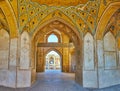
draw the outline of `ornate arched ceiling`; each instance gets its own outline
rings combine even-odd
[[[89,1],[85,4],[79,4],[75,6],[50,6],[41,4],[34,2],[27,0],[29,1],[22,1],[20,0],[19,2],[19,6],[18,8],[20,12],[19,13],[19,27],[20,25],[19,29],[21,33],[23,30],[27,30],[29,32],[33,33],[34,30],[35,32],[36,27],[40,26],[43,23],[48,21],[52,18],[54,18],[58,17],[64,20],[74,26],[77,27],[78,31],[81,32],[82,30],[83,34],[83,35],[88,31],[94,33],[96,26],[97,20],[97,16],[100,2],[98,1],[100,0],[91,0]],[[61,0],[63,3],[65,0],[64,1]],[[73,0],[70,2],[75,1]]]
[[[8,31],[9,33],[9,29],[7,21],[5,16],[1,8],[0,9],[0,29],[2,29],[2,28]]]
[[[80,33],[82,33],[83,37],[87,32],[90,32],[94,35],[96,32],[97,25],[103,13],[103,12],[109,4],[120,0],[86,0],[82,0],[80,4],[80,0],[56,0],[56,2],[53,0],[18,0],[18,12],[19,16],[18,20],[19,24],[19,31],[21,32],[25,30],[29,32],[31,34],[33,34],[37,27],[39,27],[39,26],[53,18],[60,18],[64,20],[77,28]],[[53,3],[53,5],[50,4]],[[37,2],[39,1],[40,3]],[[69,1],[70,3],[67,2]],[[74,2],[76,3],[73,3]],[[65,5],[62,5],[63,4]],[[73,4],[75,5],[72,5]]]
[[[79,4],[83,4],[87,3],[88,0],[32,0],[30,1],[41,3],[39,4],[44,4],[50,6],[75,6]]]
[[[16,19],[13,9],[13,7],[11,5],[9,0],[0,0],[0,10],[1,8],[0,13],[0,21],[2,26],[3,24],[6,28],[3,29],[8,30],[9,33],[11,38],[19,37],[18,36],[18,28],[17,23],[18,25],[17,21],[17,17]],[[13,0],[15,1],[17,0]]]
[[[120,36],[120,7],[112,16],[108,23],[106,27],[106,29],[104,33],[104,36],[107,32],[111,31],[111,32],[116,38],[119,34]]]

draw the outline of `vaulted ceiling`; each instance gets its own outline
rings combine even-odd
[[[84,4],[89,0],[31,0],[31,1],[40,3],[41,4],[45,4],[51,6],[74,6],[80,4]]]

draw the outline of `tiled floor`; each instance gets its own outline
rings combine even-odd
[[[29,88],[21,88],[17,89],[2,87],[1,85],[0,90],[1,91],[120,91],[120,85],[115,86],[107,88],[101,89],[88,89],[84,88],[81,86],[79,86],[76,82],[75,84],[74,78],[74,74],[68,73],[69,74],[65,73],[62,73],[58,71],[51,71],[53,72],[49,71],[44,72],[46,73],[38,73],[37,78],[37,79],[36,83]]]

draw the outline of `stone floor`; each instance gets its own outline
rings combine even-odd
[[[16,89],[4,87],[0,86],[0,91],[120,91],[120,85],[114,86],[108,88],[100,89],[90,89],[84,88],[81,86],[79,86],[76,82],[75,84],[74,78],[74,74],[70,73],[62,73],[59,71],[47,71],[44,73],[38,73],[37,75],[37,79],[36,83],[29,88],[20,88]]]

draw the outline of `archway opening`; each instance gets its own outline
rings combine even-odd
[[[53,51],[48,52],[45,57],[45,72],[48,71],[61,71],[61,57],[56,51],[52,50]]]
[[[57,43],[58,41],[58,37],[54,34],[50,34],[52,35],[49,35],[48,39],[48,43],[52,43],[50,42]]]
[[[35,69],[38,74],[41,72],[45,72],[46,70],[45,66],[46,64],[46,54],[47,54],[51,51],[57,51],[57,53],[62,55],[60,66],[61,66],[61,72],[68,73],[75,73],[75,78],[76,82],[77,82],[82,85],[83,81],[82,69],[83,59],[82,52],[82,40],[80,36],[80,34],[76,28],[67,22],[59,18],[52,19],[51,20],[46,22],[37,29],[33,35],[32,49],[35,53],[32,58],[37,58],[35,59],[31,59],[36,61],[34,62],[36,63],[31,63],[36,65]],[[58,39],[58,42],[48,42],[48,39],[51,34],[55,34]],[[53,60],[53,57],[52,57],[48,60]],[[35,61],[31,61],[33,62]],[[53,69],[52,67],[51,69]]]

